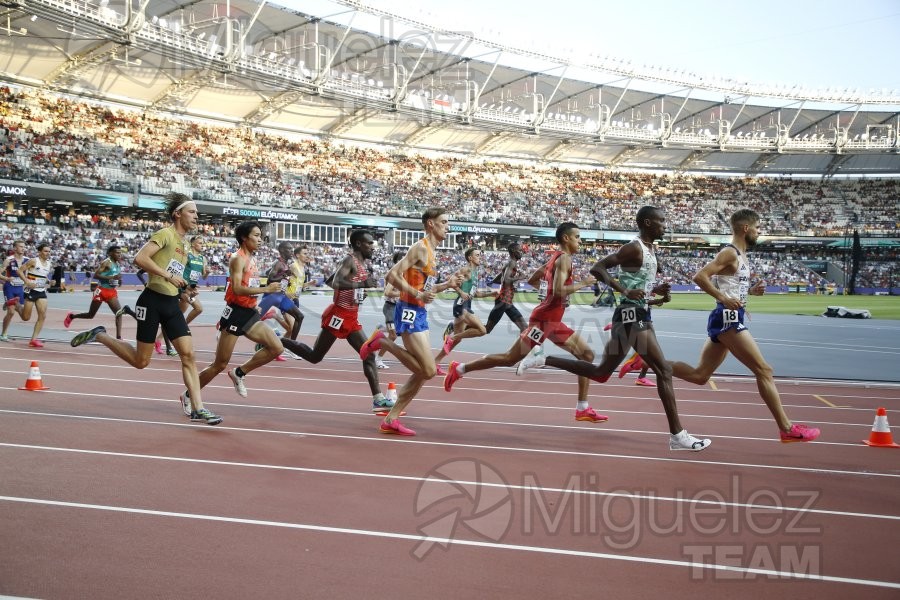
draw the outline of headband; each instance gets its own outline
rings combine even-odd
[[[175,208],[173,212],[178,211],[185,207],[188,204],[193,202],[193,200],[189,200],[182,203]]]

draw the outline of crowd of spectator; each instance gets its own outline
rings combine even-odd
[[[200,198],[287,208],[415,217],[428,205],[445,205],[456,219],[473,222],[551,226],[568,219],[590,229],[632,230],[632,218],[639,206],[651,202],[666,209],[670,231],[687,234],[728,233],[727,216],[737,208],[750,207],[765,216],[764,233],[792,235],[841,235],[850,227],[865,233],[897,234],[900,220],[900,179],[812,180],[641,173],[602,169],[574,168],[413,153],[349,145],[317,139],[295,139],[247,128],[222,126],[77,100],[49,93],[0,87],[0,177],[64,185],[163,194],[173,190]]]

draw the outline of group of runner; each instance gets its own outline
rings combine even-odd
[[[306,285],[307,249],[282,242],[278,247],[279,257],[268,271],[268,284],[261,287],[255,254],[263,240],[259,223],[245,220],[234,229],[239,249],[232,254],[214,361],[201,371],[196,366],[189,323],[202,312],[196,285],[207,272],[200,236],[186,239],[197,223],[197,205],[183,194],[169,194],[167,212],[173,224],[156,232],[134,257],[134,264],[149,278],[133,309],[119,304],[116,289],[121,281],[121,248],[112,245],[94,275],[99,283],[87,313],[68,313],[63,324],[68,328],[74,319],[92,319],[104,302],[117,314],[115,338],[101,325],[73,336],[73,348],[95,340],[138,369],[148,366],[161,334],[179,357],[186,389],[180,397],[185,416],[215,426],[223,419],[203,406],[201,390],[225,370],[239,396],[247,397],[246,375],[280,356],[285,351],[314,365],[322,361],[337,339],[345,339],[359,354],[372,397],[372,411],[384,417],[379,426],[381,433],[411,436],[416,433],[399,420],[426,381],[441,373],[447,393],[469,372],[516,364],[520,377],[533,368],[554,367],[579,376],[574,419],[598,424],[609,419],[589,405],[589,382],[605,383],[632,349],[635,353],[621,372],[652,369],[668,423],[670,450],[701,451],[712,441],[691,436],[680,422],[672,382],[673,377],[704,385],[729,352],[754,372],[760,393],[780,429],[781,442],[809,441],[817,438],[820,430],[790,421],[784,412],[771,372],[744,322],[747,296],[765,293],[764,281],[750,285],[751,270],[745,254],[757,241],[760,216],[746,208],[731,216],[733,239],[695,277],[696,284],[717,301],[709,317],[707,342],[696,367],[666,360],[654,331],[650,307],[670,300],[670,285],[656,281],[662,271],[653,246],[666,233],[664,212],[647,205],[635,215],[639,236],[596,263],[588,275],[576,281],[572,259],[582,242],[578,225],[567,221],[556,228],[558,247],[537,270],[525,277],[517,272],[523,249],[516,243],[508,245],[509,260],[495,280],[500,290],[477,287],[483,276],[481,251],[472,247],[465,252],[466,265],[439,283],[434,250],[448,237],[449,219],[444,208],[430,208],[421,216],[425,235],[405,253],[396,252],[384,286],[385,325],[366,337],[357,315],[368,290],[378,285],[366,262],[372,258],[376,241],[370,231],[354,230],[349,237],[350,251],[326,283],[334,289],[334,301],[322,315],[320,332],[312,348],[296,340],[303,318],[297,298]],[[50,245],[40,243],[36,259],[24,260],[24,243],[18,241],[2,267],[6,312],[0,341],[8,341],[7,330],[15,312],[28,321],[35,306],[38,314],[30,346],[43,346],[37,338],[46,316],[46,288],[50,265]],[[619,293],[621,300],[613,313],[610,338],[598,364],[588,343],[562,320],[571,295],[600,281]],[[451,362],[444,372],[439,362],[464,340],[489,334],[506,314],[521,333],[506,353],[488,355],[469,363]],[[427,309],[439,293],[450,288],[458,294],[440,352],[432,356]],[[394,401],[382,394],[377,370],[388,367],[381,358],[387,351],[412,373]],[[518,282],[525,278],[538,292],[539,302],[526,322],[512,302]],[[227,369],[237,341],[242,336],[256,343],[256,351],[241,366]],[[494,306],[485,325],[473,314],[472,299],[494,296]],[[131,314],[137,321],[136,346],[121,339],[122,315]],[[262,321],[278,309],[287,333],[281,338]],[[542,345],[548,339],[575,358],[544,355]]]

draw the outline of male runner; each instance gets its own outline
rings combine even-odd
[[[395,341],[397,337],[394,321],[395,308],[401,292],[385,279],[383,294],[384,298],[383,313],[385,319],[384,323],[386,330],[386,334],[390,341]],[[383,360],[386,349],[381,347],[375,359],[377,368],[382,369],[388,369],[389,367]],[[396,265],[406,254],[402,251],[395,251],[392,257],[392,265]]]
[[[0,278],[3,282],[3,287],[5,314],[3,319],[2,332],[0,336],[0,341],[9,343],[8,330],[14,314],[18,313],[21,319],[23,313],[25,297],[24,284],[20,270],[27,261],[25,257],[25,242],[21,240],[16,240],[13,245],[13,254],[5,258],[0,271]]]
[[[518,242],[512,242],[506,247],[510,257],[499,278],[501,287],[495,301],[495,305],[488,317],[486,324],[486,333],[491,333],[502,318],[504,314],[517,326],[520,332],[524,332],[527,325],[519,310],[513,304],[516,284],[525,277],[518,275],[518,262],[522,257],[522,249]]]
[[[365,289],[376,287],[377,282],[367,268],[365,261],[372,259],[375,243],[374,236],[368,230],[355,230],[348,236],[352,252],[342,260],[331,280],[330,286],[334,289],[333,303],[323,312],[320,331],[313,348],[290,339],[281,339],[283,346],[301,358],[313,364],[319,364],[337,339],[346,339],[353,349],[358,353],[367,339],[358,320],[359,307],[365,299]],[[369,384],[373,399],[372,412],[387,414],[394,403],[386,399],[380,389],[374,355],[370,354],[363,360],[363,372]]]
[[[233,253],[229,261],[229,276],[225,292],[226,305],[219,322],[219,334],[214,361],[199,373],[199,388],[203,388],[217,375],[227,368],[236,343],[241,335],[262,346],[246,361],[227,373],[238,395],[246,398],[248,394],[244,381],[246,374],[272,361],[283,352],[283,346],[271,328],[261,322],[257,306],[257,298],[260,294],[277,292],[281,287],[280,281],[270,281],[267,286],[260,288],[256,261],[254,256],[262,241],[261,229],[257,221],[242,221],[235,229],[234,234],[240,248]],[[186,408],[194,393],[189,390],[182,395],[182,402]]]
[[[116,339],[122,339],[122,308],[119,302],[117,289],[121,283],[122,278],[120,264],[122,257],[121,247],[114,244],[107,248],[107,256],[100,264],[95,273],[99,283],[87,312],[78,313],[68,312],[63,323],[67,330],[74,319],[93,319],[104,301],[115,315],[116,333]]]
[[[288,294],[292,272],[292,248],[289,242],[283,241],[277,245],[279,256],[268,271],[267,277],[269,283],[278,283],[279,287],[275,292],[265,294],[259,304],[259,312],[264,316],[273,307],[292,317],[292,327],[287,334],[288,339],[296,340],[303,318],[298,306]]]
[[[613,313],[612,335],[604,350],[602,361],[598,364],[533,353],[520,363],[516,374],[523,375],[527,369],[547,365],[604,383],[627,354],[630,347],[636,350],[656,373],[658,394],[663,404],[670,431],[670,450],[683,450],[700,451],[712,444],[709,439],[699,439],[692,436],[681,426],[672,385],[672,369],[666,361],[656,338],[647,301],[655,294],[665,296],[671,292],[669,284],[656,285],[655,278],[660,269],[653,248],[653,242],[662,238],[665,232],[665,218],[662,210],[652,206],[643,206],[635,216],[640,235],[596,263],[590,271],[594,276],[621,294],[620,304]],[[618,281],[609,274],[608,269],[617,266],[621,268]]]
[[[42,329],[46,317],[47,305],[47,288],[49,284],[49,279],[53,268],[50,260],[51,248],[49,243],[43,242],[37,245],[37,256],[26,261],[19,270],[23,277],[25,290],[25,302],[21,315],[22,321],[29,321],[34,307],[37,307],[37,317],[29,343],[29,347],[42,348],[44,345],[37,337]]]
[[[454,320],[448,327],[442,349],[435,358],[438,375],[447,375],[442,369],[440,363],[463,339],[481,337],[487,333],[486,327],[474,313],[472,309],[472,299],[486,297],[497,296],[498,292],[491,290],[480,290],[476,288],[481,272],[482,252],[476,248],[468,248],[464,255],[468,264],[461,268],[457,273],[462,280],[458,290],[458,296],[453,305],[453,312]]]
[[[502,366],[513,366],[548,339],[574,356],[589,363],[593,360],[594,355],[587,342],[561,321],[568,303],[569,296],[584,287],[592,285],[595,279],[592,275],[574,283],[572,263],[572,255],[578,251],[581,241],[579,229],[575,223],[565,222],[557,226],[556,237],[560,249],[552,253],[550,259],[530,277],[528,284],[539,288],[540,304],[532,311],[527,328],[506,353],[490,355],[466,364],[451,362],[444,383],[445,390],[449,392],[454,383],[470,372]],[[598,414],[589,405],[587,398],[589,382],[585,376],[578,379],[578,398],[574,419],[581,421],[600,422],[608,420],[606,416]]]
[[[762,296],[765,292],[765,281],[760,281],[750,287],[751,272],[746,253],[756,244],[759,234],[760,215],[749,209],[740,209],[729,218],[733,234],[731,243],[722,248],[713,260],[703,267],[694,277],[694,282],[705,292],[716,300],[716,308],[709,314],[707,330],[709,338],[702,349],[699,364],[695,368],[683,362],[671,362],[674,376],[698,385],[704,385],[724,360],[729,352],[754,374],[759,392],[780,429],[780,440],[785,443],[813,441],[820,435],[820,430],[800,423],[792,423],[785,413],[773,376],[773,369],[764,359],[752,335],[744,322],[747,294]]]
[[[360,358],[366,360],[370,354],[384,348],[398,359],[412,374],[398,391],[398,400],[380,425],[380,433],[413,436],[415,431],[403,425],[399,418],[421,387],[436,374],[435,362],[431,353],[426,305],[432,302],[438,292],[459,286],[459,280],[455,275],[441,285],[436,283],[437,271],[434,251],[446,237],[449,231],[449,220],[443,207],[432,207],[423,212],[422,219],[425,235],[422,239],[411,246],[404,258],[394,265],[387,275],[387,280],[402,293],[396,305],[394,319],[396,331],[401,336],[404,348],[385,338],[384,330],[377,329],[360,349]]]
[[[149,282],[137,300],[134,312],[137,320],[136,348],[123,340],[117,340],[107,334],[105,327],[99,326],[76,335],[70,342],[74,348],[96,340],[135,368],[142,369],[149,365],[158,328],[162,326],[178,352],[184,383],[191,392],[189,404],[182,398],[183,409],[192,421],[203,421],[210,425],[221,424],[222,418],[205,408],[202,402],[191,334],[178,303],[179,290],[187,284],[182,275],[187,261],[188,249],[184,238],[188,232],[196,227],[198,212],[196,205],[187,195],[171,192],[167,197],[167,214],[173,224],[154,233],[134,258],[134,264],[149,274]]]

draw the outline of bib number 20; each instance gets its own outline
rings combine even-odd
[[[624,307],[621,311],[622,322],[628,324],[636,322],[637,318],[637,309],[634,307]]]

